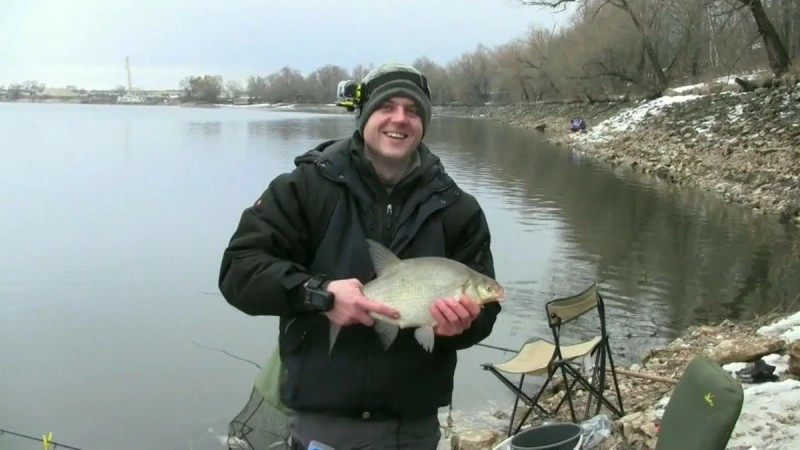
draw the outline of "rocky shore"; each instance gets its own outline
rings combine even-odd
[[[750,206],[755,212],[773,215],[780,221],[800,225],[800,77],[776,85],[745,92],[736,84],[700,85],[674,89],[660,99],[637,102],[551,103],[499,106],[465,107],[436,107],[435,114],[490,119],[526,129],[539,130],[547,141],[616,166],[629,167],[674,183],[717,193],[727,201]],[[569,119],[581,116],[589,125],[585,132],[569,132]]]
[[[763,449],[800,449],[800,425],[795,409],[800,397],[800,313],[788,316],[771,315],[736,324],[726,320],[719,324],[692,327],[664,348],[653,350],[642,356],[641,362],[627,367],[620,366],[619,381],[626,415],[612,422],[610,433],[595,449],[654,449],[656,444],[659,422],[672,390],[689,362],[697,355],[704,355],[720,364],[733,376],[749,362],[760,359],[776,368],[777,381],[743,385],[745,394],[744,406],[727,448],[736,450]],[[503,429],[471,429],[454,432],[448,447],[455,450],[490,450],[506,438]],[[556,388],[549,392],[550,397],[543,402],[545,408],[552,409],[562,398],[564,393],[556,382]],[[563,405],[558,414],[546,420],[570,421],[568,408]],[[574,398],[578,411],[585,403],[585,392],[580,390]],[[507,421],[509,416],[506,411],[495,411],[494,416]],[[541,423],[542,418],[535,418],[522,429]],[[605,409],[600,414],[609,414]]]

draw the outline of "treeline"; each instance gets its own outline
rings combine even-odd
[[[778,77],[788,71],[800,56],[800,0],[516,0],[521,5],[558,8],[572,3],[578,7],[568,26],[557,29],[532,28],[524,36],[494,48],[479,45],[443,66],[423,56],[411,63],[428,75],[434,104],[503,104],[550,100],[597,100],[625,95],[660,97],[669,86],[750,70],[767,68]],[[295,69],[287,67],[267,76],[251,76],[244,85],[234,81],[224,82],[220,76],[188,77],[180,83],[188,99],[203,101],[247,98],[250,103],[330,103],[334,101],[337,82],[347,79],[360,80],[371,67],[359,65],[350,70],[337,65],[325,65],[305,76]]]

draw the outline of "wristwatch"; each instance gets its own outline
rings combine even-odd
[[[330,281],[324,277],[315,275],[308,279],[303,285],[304,291],[304,295],[303,300],[304,304],[308,310],[325,312],[329,311],[333,308],[334,302],[334,295],[325,289]]]

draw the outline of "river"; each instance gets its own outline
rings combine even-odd
[[[276,319],[246,316],[225,303],[216,286],[221,255],[243,209],[253,203],[274,176],[293,168],[292,158],[326,139],[349,135],[355,122],[351,116],[269,111],[264,109],[0,103],[0,384],[0,428],[37,436],[53,431],[53,440],[85,449],[222,448],[217,439],[247,400],[257,368],[242,359],[263,363],[276,337]],[[609,167],[545,143],[535,134],[480,120],[437,117],[425,140],[441,157],[453,178],[483,204],[492,230],[497,277],[508,293],[503,312],[486,344],[516,348],[529,338],[550,336],[542,305],[555,297],[574,293],[596,280],[605,298],[613,351],[620,362],[633,362],[647,349],[665,343],[688,325],[749,317],[782,306],[799,291],[798,232],[709,195]],[[466,415],[511,406],[513,396],[478,364],[504,360],[509,354],[476,346],[460,353],[453,407]],[[41,448],[41,444],[1,435],[0,448]],[[577,327],[577,335],[589,335],[596,322],[588,319]]]

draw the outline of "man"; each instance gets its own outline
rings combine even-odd
[[[372,312],[397,318],[397,311],[363,296],[360,287],[376,276],[365,239],[379,241],[402,259],[423,256],[443,256],[462,262],[494,278],[489,229],[484,214],[475,198],[459,189],[435,155],[421,142],[431,121],[430,94],[425,76],[411,66],[386,64],[376,68],[363,79],[357,121],[358,128],[350,138],[323,143],[295,159],[295,170],[277,177],[252,207],[246,209],[223,257],[219,287],[229,303],[249,315],[276,315],[280,317],[279,349],[285,371],[281,384],[281,401],[293,410],[292,439],[295,448],[306,448],[313,440],[341,449],[392,448],[435,449],[440,437],[437,409],[451,402],[457,350],[472,346],[489,335],[501,306],[494,302],[482,308],[467,297],[437,300],[430,310],[437,323],[434,350],[429,354],[415,341],[412,330],[402,330],[393,345],[385,351],[373,328]],[[341,326],[334,349],[329,349],[329,323]]]

